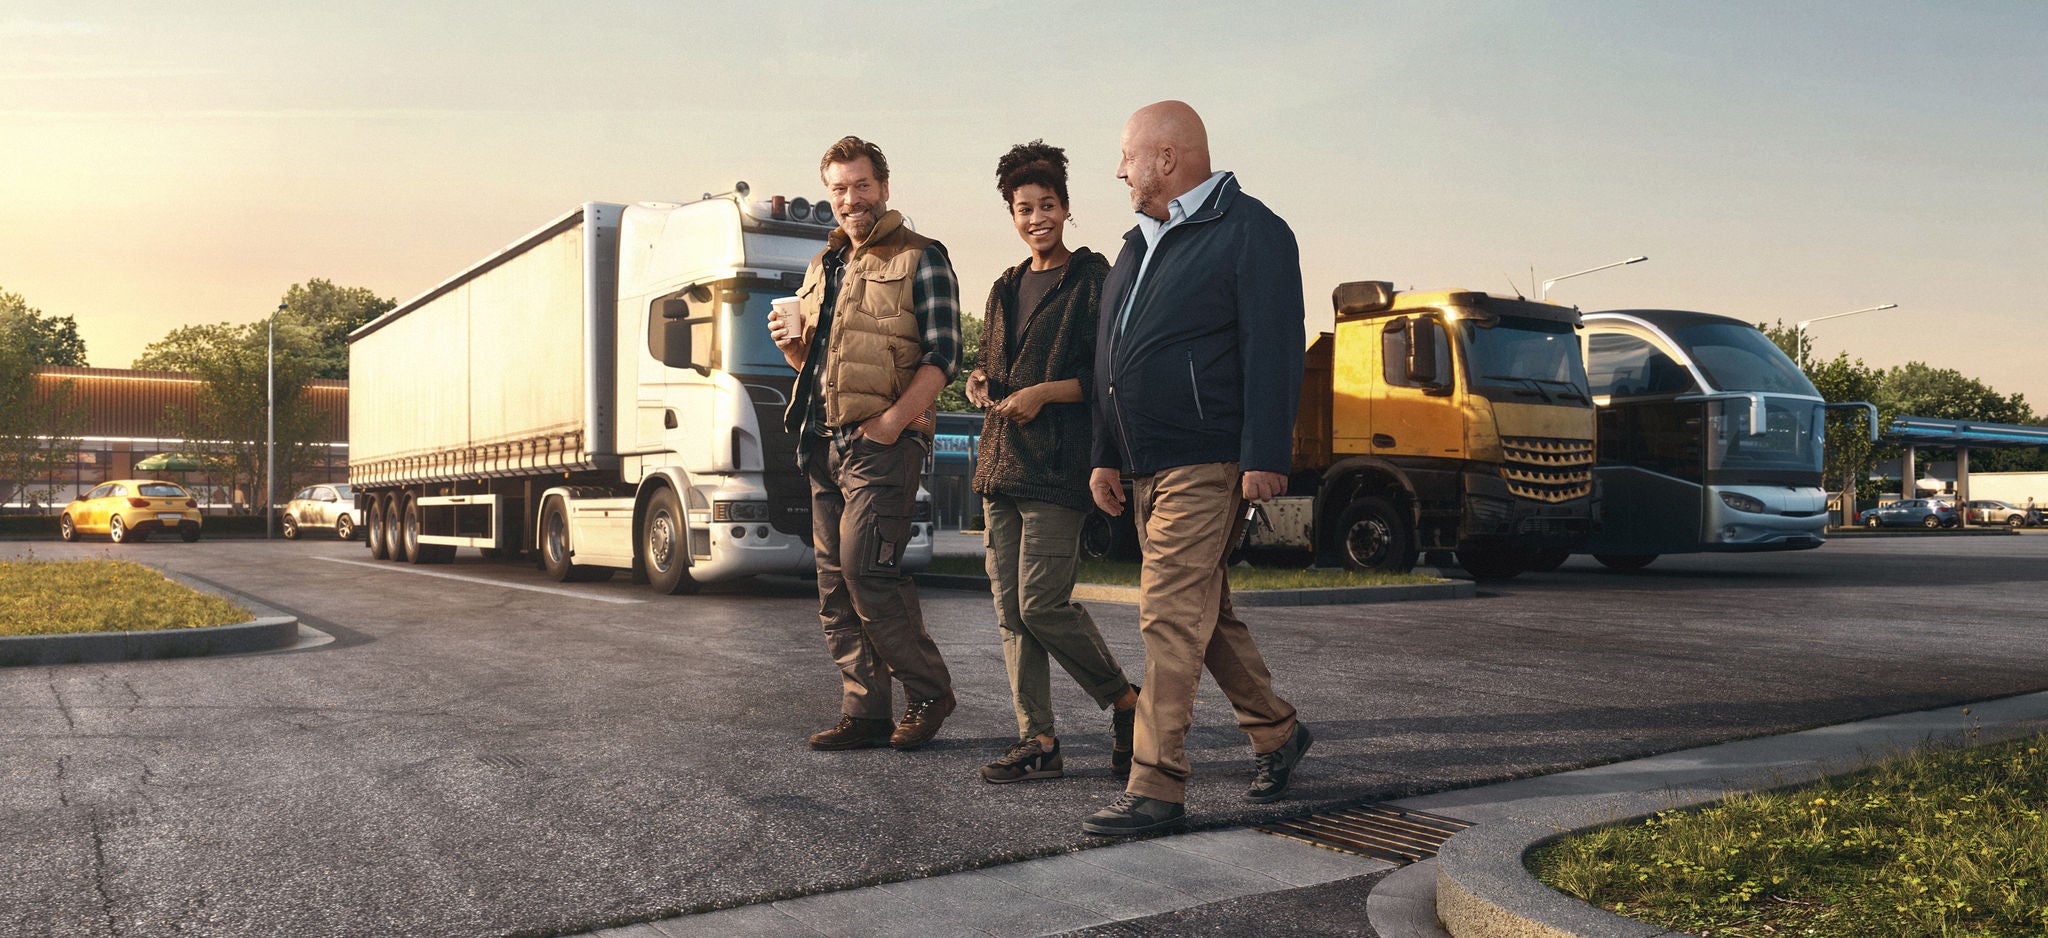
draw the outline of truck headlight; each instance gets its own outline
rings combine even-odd
[[[764,501],[718,501],[713,503],[713,522],[767,522],[770,516],[768,503]]]
[[[1729,492],[1721,492],[1720,498],[1724,505],[1734,510],[1750,513],[1764,513],[1765,505],[1761,500],[1744,494]]]

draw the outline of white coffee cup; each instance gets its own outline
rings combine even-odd
[[[784,340],[799,338],[803,335],[804,322],[800,297],[790,296],[771,300],[773,322],[781,325],[781,334]]]

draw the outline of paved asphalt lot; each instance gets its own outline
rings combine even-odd
[[[114,556],[160,565],[285,610],[339,640],[307,651],[215,659],[0,670],[0,935],[389,935],[554,934],[1087,847],[1077,821],[1117,793],[1107,772],[1108,722],[1071,683],[1056,684],[1070,776],[1062,781],[991,787],[972,774],[1015,734],[987,595],[926,590],[926,617],[954,672],[963,707],[923,752],[811,753],[802,738],[836,718],[837,677],[818,637],[809,582],[771,579],[692,597],[658,597],[625,581],[557,587],[528,567],[463,560],[427,569],[370,563],[359,544],[300,542],[0,543],[0,557],[32,547],[37,559]],[[1801,554],[1665,558],[1639,576],[1608,573],[1586,560],[1482,590],[1478,599],[1341,607],[1262,608],[1246,612],[1279,682],[1318,734],[1290,803],[1245,805],[1250,754],[1213,691],[1201,699],[1189,743],[1197,777],[1188,802],[1195,823],[1222,826],[1776,732],[2048,688],[2047,536],[1854,538]],[[1133,606],[1094,604],[1108,641],[1135,675],[1142,661]]]

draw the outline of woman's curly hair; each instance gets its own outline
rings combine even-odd
[[[1041,140],[1034,140],[1029,143],[1015,145],[999,159],[996,173],[999,190],[1006,204],[1010,203],[1016,190],[1027,185],[1042,185],[1054,192],[1063,208],[1068,205],[1067,172],[1068,160],[1062,148],[1048,145]]]

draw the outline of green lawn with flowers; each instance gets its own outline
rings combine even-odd
[[[1539,878],[1554,888],[1638,921],[1711,938],[1814,936],[1821,938],[2000,938],[2048,934],[2048,735],[2003,744],[1922,748],[1862,772],[1793,790],[1739,795],[1708,809],[1669,813],[1559,841],[1532,853],[1529,865]]]
[[[0,561],[0,637],[73,633],[172,629],[233,624],[253,620],[251,613],[224,599],[195,591],[137,563],[110,560],[39,561],[30,556]]]

